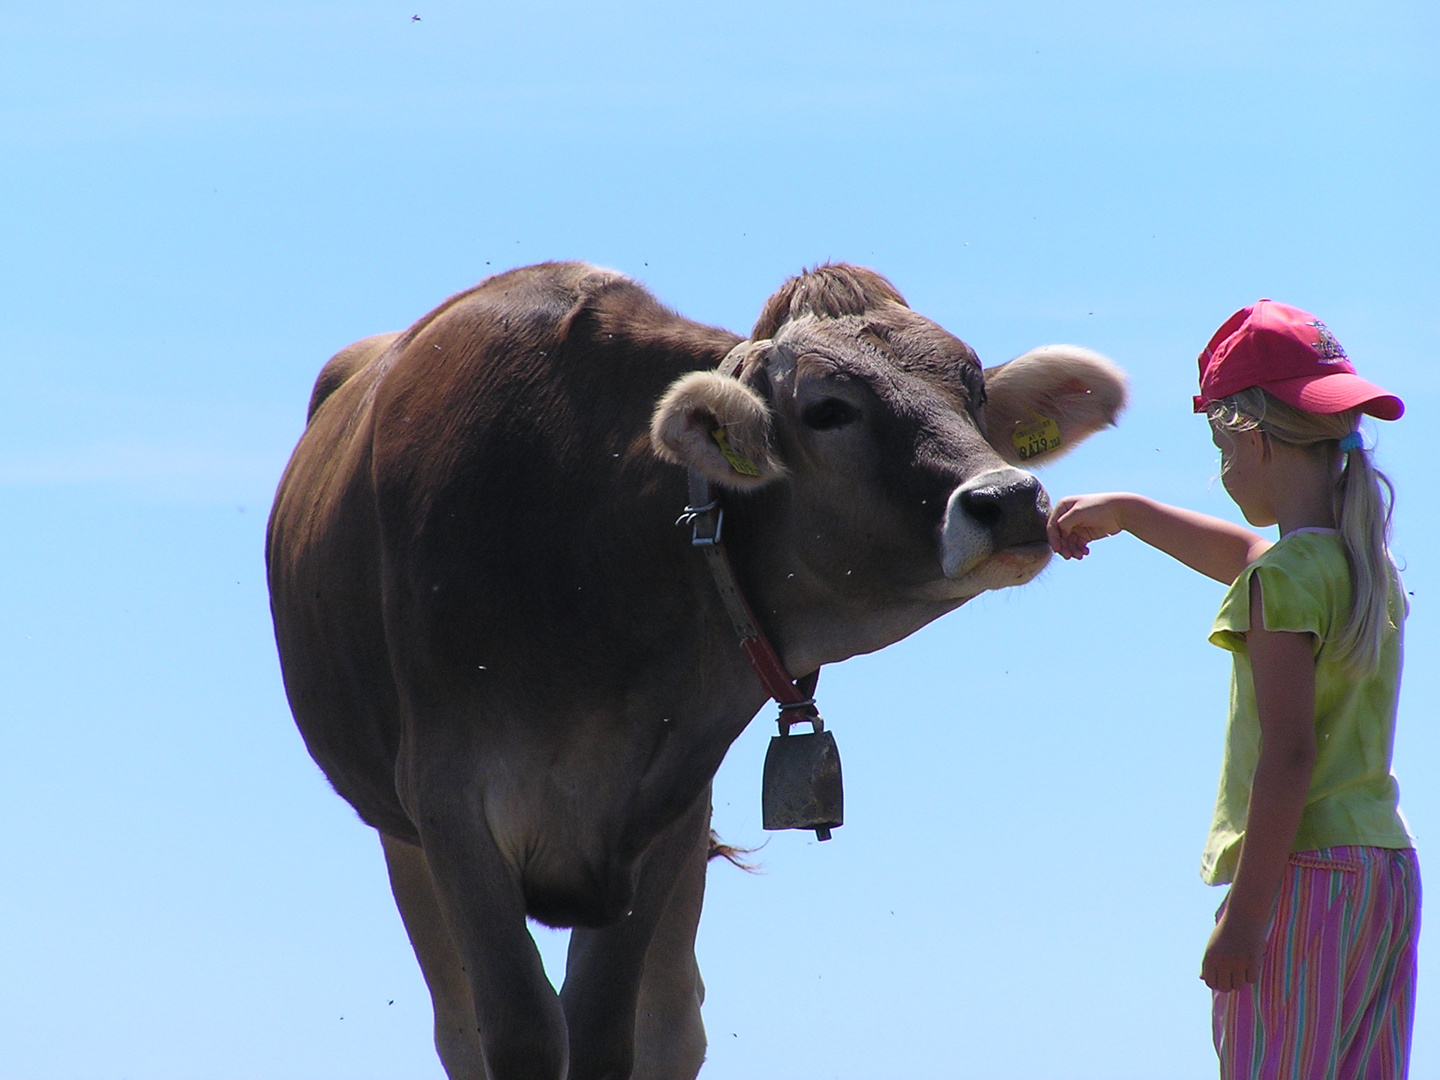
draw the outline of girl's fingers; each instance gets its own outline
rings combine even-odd
[[[1058,528],[1047,531],[1052,549],[1066,559],[1077,559],[1082,558],[1089,554],[1088,542],[1091,538],[1079,530],[1067,533]]]
[[[1202,974],[1202,978],[1209,988],[1217,992],[1231,992],[1236,988],[1232,974],[1224,965],[1215,965],[1214,968]]]
[[[1089,543],[1114,533],[1101,508],[1085,503],[1085,497],[1066,496],[1054,505],[1046,525],[1047,538],[1053,551],[1067,559],[1081,559],[1089,554]]]
[[[1075,558],[1087,553],[1084,549],[1085,541],[1073,527],[1073,517],[1062,502],[1052,514],[1047,523],[1047,538],[1052,549],[1066,558]]]
[[[1047,540],[1053,550],[1057,552],[1061,552],[1061,534],[1052,515],[1046,526]]]
[[[1253,959],[1248,960],[1207,957],[1202,966],[1201,979],[1213,990],[1220,992],[1233,992],[1257,981],[1259,977],[1259,962]]]
[[[1075,536],[1066,536],[1060,533],[1058,529],[1047,528],[1047,536],[1051,549],[1065,559],[1071,559],[1082,558],[1088,551],[1083,541],[1079,541]]]
[[[1052,514],[1046,526],[1047,539],[1052,550],[1066,558],[1070,557],[1069,552],[1071,545],[1070,538],[1066,536],[1056,516]]]

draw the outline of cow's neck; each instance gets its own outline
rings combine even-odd
[[[817,716],[813,696],[819,673],[817,665],[798,682],[786,666],[760,625],[731,564],[723,533],[724,511],[723,498],[704,475],[695,470],[689,470],[689,503],[684,516],[692,525],[692,544],[701,551],[739,645],[763,689],[781,708],[780,724],[798,723]]]

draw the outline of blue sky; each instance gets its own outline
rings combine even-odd
[[[1396,767],[1426,869],[1440,824],[1440,570],[1435,565],[1440,315],[1440,14],[1433,4],[667,4],[8,4],[0,21],[0,321],[6,342],[0,435],[0,812],[11,827],[0,907],[0,1075],[31,1078],[436,1078],[427,997],[390,899],[377,842],[318,776],[288,718],[270,634],[261,558],[265,513],[323,360],[358,336],[398,328],[488,273],[544,258],[581,258],[629,272],[686,315],[744,331],[786,275],[831,257],[869,264],[993,364],[1043,342],[1076,342],[1110,354],[1132,375],[1132,406],[1120,425],[1041,474],[1052,494],[1125,487],[1232,518],[1204,423],[1190,414],[1197,351],[1231,310],[1268,295],[1321,314],[1365,374],[1406,398],[1407,417],[1374,433],[1399,491],[1395,549],[1414,597]],[[848,822],[828,845],[780,833],[759,854],[763,874],[713,867],[699,950],[708,990],[709,1080],[888,1076],[1111,1080],[1212,1077],[1207,994],[1195,975],[1218,893],[1196,874],[1218,768],[1228,666],[1203,639],[1222,590],[1121,537],[1021,590],[983,597],[888,651],[825,670],[819,699],[845,758]],[[758,780],[769,726],[765,713],[733,748],[716,784],[716,824],[732,843],[760,844]],[[1424,941],[1413,1076],[1440,1076],[1440,947]]]

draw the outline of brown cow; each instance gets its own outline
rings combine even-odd
[[[792,676],[892,643],[983,591],[1027,582],[1047,563],[1044,490],[1018,460],[1056,455],[1114,419],[1124,399],[1122,376],[1104,359],[1076,347],[1046,347],[983,373],[971,348],[911,309],[886,279],[857,266],[829,265],[789,280],[765,305],[749,340],[681,318],[625,276],[581,264],[543,264],[502,274],[448,300],[405,332],[367,339],[339,353],[318,377],[306,430],[279,486],[266,544],[272,608],[288,697],[308,748],[336,789],[380,835],[397,902],[434,1000],[436,1047],[451,1078],[693,1078],[705,1054],[693,940],[703,894],[712,778],[727,749],[766,699],[738,644],[706,565],[675,520],[687,501],[686,465],[725,490],[725,539],[744,591]],[[562,992],[551,990],[525,918],[575,929]],[[728,356],[741,363],[733,378],[715,371]]]

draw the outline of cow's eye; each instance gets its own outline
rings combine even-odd
[[[850,424],[859,418],[860,414],[859,410],[844,400],[832,397],[821,400],[806,407],[802,414],[802,420],[809,427],[816,430],[827,430],[841,427]]]

